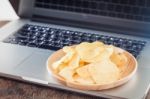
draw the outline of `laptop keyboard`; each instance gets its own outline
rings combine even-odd
[[[25,46],[34,47],[51,50],[56,50],[60,49],[65,46],[73,45],[74,44],[78,44],[82,42],[89,42],[100,41],[106,44],[111,44],[115,46],[120,47],[128,51],[134,55],[136,57],[139,55],[146,43],[145,41],[133,40],[124,38],[120,38],[116,37],[103,35],[97,34],[88,33],[76,31],[61,29],[48,27],[35,25],[26,24],[16,33],[12,35],[11,35],[2,42],[6,42],[5,43],[17,44]]]

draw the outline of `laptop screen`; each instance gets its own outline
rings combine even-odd
[[[139,21],[150,22],[150,0],[36,0],[35,5],[37,7],[41,8],[50,9],[61,10],[71,12],[83,13],[87,14],[98,15],[111,17],[123,19],[134,20]]]
[[[33,20],[52,23],[76,26],[81,27],[91,28],[101,30],[105,30],[109,31],[134,35],[147,36],[145,37],[150,36],[150,32],[149,34],[150,28],[150,0],[21,0],[20,8],[19,10],[19,14],[21,17],[32,18]]]

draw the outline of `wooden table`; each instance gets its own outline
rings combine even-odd
[[[0,28],[9,22],[7,21],[0,21]]]
[[[29,84],[30,83],[25,83],[9,79],[1,77],[0,78],[0,99],[98,99],[100,98],[84,95],[79,94],[66,91],[58,90],[57,88],[57,90],[53,88],[49,88],[37,85]],[[7,23],[5,22],[0,22],[0,26],[2,26]],[[148,95],[147,94],[147,99],[150,99],[150,91]]]
[[[45,87],[31,84],[27,83],[25,83],[9,79],[0,77],[0,99],[100,99],[96,97],[94,97],[73,93],[67,91],[57,90],[59,89],[49,88]]]

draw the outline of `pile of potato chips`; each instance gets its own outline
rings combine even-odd
[[[100,42],[97,41],[92,43],[84,42],[78,45],[74,46],[67,46],[63,48],[63,51],[65,54],[61,59],[53,63],[52,65],[53,71],[54,69],[56,73],[67,81],[74,82],[81,84],[104,84],[108,84],[116,81],[119,79],[120,79],[121,72],[123,72],[124,71],[128,61],[126,57],[123,53],[115,51],[115,47],[111,45],[106,45],[101,42]]]

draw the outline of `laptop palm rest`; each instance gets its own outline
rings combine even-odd
[[[53,78],[50,76],[48,75],[51,75],[47,72],[46,67],[46,62],[48,58],[53,51],[47,51],[49,52],[44,51],[46,52],[36,52],[32,54],[34,55],[32,55],[25,61],[21,64],[19,65],[21,66],[16,67],[15,70],[16,75],[20,75],[24,80],[26,80],[37,83],[48,84],[48,82],[52,81]]]
[[[0,65],[1,63],[0,68],[0,72],[2,73],[6,73],[11,74],[11,73],[14,69],[15,68],[20,64],[33,53],[33,49],[21,46],[9,44],[0,43]]]

